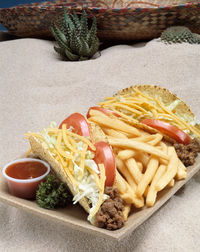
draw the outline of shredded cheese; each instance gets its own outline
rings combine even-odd
[[[56,161],[60,163],[63,168],[63,170],[69,180],[73,186],[76,193],[73,200],[74,204],[79,201],[84,197],[88,198],[88,203],[91,204],[90,212],[88,220],[92,222],[92,220],[97,212],[100,206],[103,202],[108,196],[104,194],[105,174],[105,169],[103,165],[100,165],[99,169],[93,159],[93,155],[91,151],[95,150],[95,146],[91,143],[89,139],[71,132],[69,129],[67,129],[64,123],[61,129],[56,128],[56,126],[49,128],[45,129],[40,133],[36,133],[32,132],[25,135],[28,137],[33,136],[40,140],[41,143],[47,145],[51,154],[55,159]],[[90,147],[90,150],[87,149]]]
[[[72,159],[73,158],[72,155],[68,154],[64,151],[62,149],[61,144],[62,136],[62,132],[60,131],[59,130],[56,144],[56,146],[55,146],[57,151],[64,157],[68,159]]]
[[[82,180],[84,172],[85,163],[85,159],[86,151],[88,147],[88,146],[86,143],[83,148],[83,150],[80,155],[81,155],[80,167],[79,165],[80,169],[80,173],[78,179],[78,180]]]
[[[77,151],[76,144],[75,140],[73,139],[74,138],[68,135],[66,135],[67,139],[71,145],[74,149],[75,150]]]
[[[136,88],[132,89],[136,92],[134,93],[137,93],[141,96],[146,98],[148,100],[152,100],[153,102],[154,98],[149,96],[148,95],[143,93]]]
[[[89,167],[88,166],[86,167],[90,173],[94,176],[95,182],[98,188],[100,189],[101,188],[100,181],[99,177],[96,172]]]
[[[96,150],[95,146],[92,144],[90,140],[89,140],[85,137],[79,135],[68,130],[65,131],[67,135],[71,136],[80,140],[85,143],[89,146],[90,146],[90,148],[94,151]],[[48,128],[47,131],[50,132],[54,132],[56,133],[58,131],[62,131],[59,129]]]
[[[77,153],[77,149],[75,148],[73,147],[76,147],[71,145],[73,144],[70,143],[68,138],[66,134],[66,124],[63,124],[62,127],[62,136],[65,144],[71,151],[75,153],[76,151]]]
[[[57,155],[58,160],[61,164],[62,165],[67,176],[72,184],[77,188],[78,188],[78,184],[77,182],[72,175],[68,169],[66,161],[65,163],[61,155],[55,150],[55,152]]]
[[[135,123],[138,121],[132,118],[133,117],[127,116],[125,113],[121,112],[117,111],[119,110],[113,109],[113,107],[111,107],[111,109],[123,118],[124,118]]]
[[[152,109],[152,113],[154,118],[157,119],[158,118],[158,114],[156,110],[157,109]]]
[[[166,106],[156,97],[152,97],[141,91],[136,88],[134,88],[132,92],[124,94],[120,96],[116,96],[112,98],[110,97],[103,102],[98,103],[102,107],[113,110],[116,113],[121,116],[121,120],[128,121],[131,125],[131,122],[136,123],[140,122],[141,119],[148,118],[152,118],[165,121],[171,124],[188,133],[194,134],[198,137],[200,137],[200,130],[193,125],[189,120],[187,121],[179,117],[176,113],[176,107],[178,104],[178,102],[174,102],[173,106]]]
[[[100,174],[100,185],[99,198],[97,203],[95,207],[93,208],[88,217],[89,220],[92,220],[94,216],[95,216],[99,209],[103,201],[103,195],[104,191],[105,179],[106,179],[105,174],[105,169],[103,164],[99,164]]]
[[[27,133],[24,135],[28,137],[27,138],[30,136],[33,136],[40,139],[44,141],[44,137],[41,135],[37,133],[31,132]]]
[[[125,109],[129,111],[134,114],[139,115],[143,114],[142,113],[142,112],[135,109],[129,107],[129,106],[119,103],[115,102],[117,103],[113,103],[112,105],[113,107],[117,107]]]
[[[187,123],[181,119],[172,112],[167,109],[159,100],[156,100],[157,102],[164,111],[169,114],[181,124],[181,123],[194,133],[196,135],[199,137],[200,137],[200,131],[194,128],[194,126],[192,126]]]

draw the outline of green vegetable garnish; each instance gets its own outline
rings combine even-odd
[[[67,187],[64,183],[58,181],[58,179],[53,175],[47,175],[45,179],[47,179],[45,181],[40,184],[36,193],[36,200],[38,205],[43,208],[49,209],[53,209],[59,207],[64,207],[68,205],[72,202],[72,196]]]

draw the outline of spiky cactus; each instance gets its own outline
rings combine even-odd
[[[172,44],[173,43],[182,43],[184,42],[192,44],[200,44],[200,36],[197,34],[191,32],[187,27],[181,26],[173,26],[171,27],[166,29],[161,35],[161,40],[166,43]]]
[[[93,16],[92,24],[89,30],[88,26],[88,22],[86,13],[84,10],[80,18],[78,16],[76,13],[70,14],[70,15],[66,13],[65,9],[63,9],[63,15],[57,17],[58,24],[57,26],[55,20],[51,25],[50,29],[54,37],[57,42],[58,46],[54,46],[55,51],[65,58],[67,60],[73,61],[84,60],[90,59],[98,50],[99,46],[99,40],[96,34],[97,32],[96,18]]]

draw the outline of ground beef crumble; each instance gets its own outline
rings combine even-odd
[[[174,144],[175,149],[179,158],[184,164],[186,167],[194,164],[195,160],[195,159],[200,151],[200,144],[198,140],[194,139],[192,139],[191,143],[187,145],[185,145],[177,143]]]
[[[124,224],[124,217],[122,212],[124,207],[124,201],[119,197],[118,190],[115,188],[110,187],[106,187],[104,193],[110,196],[110,198],[104,201],[96,215],[96,219],[95,222],[98,227],[104,228],[110,230],[115,230],[121,228]]]

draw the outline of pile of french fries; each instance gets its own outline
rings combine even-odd
[[[116,173],[116,179],[115,183],[121,197],[126,203],[124,210],[124,217],[127,218],[133,204],[137,208],[141,208],[144,206],[151,207],[156,203],[157,193],[165,188],[174,186],[176,180],[186,179],[187,175],[186,167],[184,165],[179,159],[173,146],[166,144],[163,140],[163,135],[159,133],[155,134],[151,134],[135,127],[115,116],[111,114],[108,116],[97,110],[90,110],[90,116],[89,121],[93,122],[99,125],[106,135],[109,143],[112,146],[115,157],[117,170]]]

